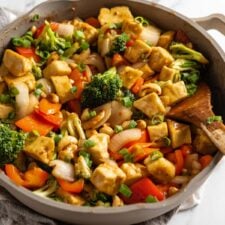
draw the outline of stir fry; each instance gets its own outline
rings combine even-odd
[[[146,18],[133,15],[127,6],[120,6],[109,9],[101,8],[98,17],[80,18],[62,22],[46,21],[39,27],[33,26],[22,36],[12,38],[10,46],[5,50],[0,69],[0,166],[13,182],[30,190],[38,196],[81,206],[120,206],[141,202],[152,203],[164,200],[177,193],[196,175],[209,165],[217,149],[205,134],[199,127],[169,118],[167,114],[176,104],[195,94],[204,76],[206,66],[209,62],[195,47],[186,33],[181,30],[162,30]],[[206,123],[213,123],[222,119],[219,115],[207,119]]]

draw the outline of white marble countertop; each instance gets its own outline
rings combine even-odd
[[[206,225],[210,225],[214,224],[219,225],[225,225],[225,197],[224,193],[225,187],[225,159],[224,157],[214,170],[209,178],[205,184],[204,184],[202,197],[201,201],[199,205],[193,208],[179,213],[174,216],[171,220],[168,225],[198,225],[202,224]],[[225,14],[225,0],[187,0],[151,0],[153,1],[173,9],[191,18],[195,18],[199,17],[206,16],[213,13],[220,13]],[[39,3],[45,0],[20,0],[18,5],[18,0],[0,0],[0,7],[6,7],[11,9],[12,11],[22,13],[28,9]],[[210,33],[222,47],[225,51],[225,37],[217,31],[210,31]]]

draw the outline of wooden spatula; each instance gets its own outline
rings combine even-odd
[[[201,83],[198,88],[197,92],[192,96],[177,104],[168,112],[167,117],[174,119],[180,120],[191,123],[197,126],[202,128],[203,130],[219,150],[225,155],[225,125],[221,122],[214,122],[207,124],[206,122],[208,118],[214,116],[212,109],[211,100],[211,93],[209,87],[205,83]]]

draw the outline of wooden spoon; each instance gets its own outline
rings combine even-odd
[[[206,83],[201,83],[198,88],[198,89],[194,95],[177,104],[168,112],[166,116],[170,118],[180,120],[191,123],[197,126],[202,128],[202,129],[219,150],[225,155],[225,125],[221,122],[214,122],[207,124],[206,122],[208,118],[214,116],[212,109],[211,100],[211,93],[209,88]]]

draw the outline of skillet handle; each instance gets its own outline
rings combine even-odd
[[[206,30],[215,29],[219,31],[224,35],[225,35],[225,16],[223,14],[219,14],[220,13],[216,14],[212,14],[208,16],[204,17],[196,18],[194,18],[195,23],[196,22]]]

